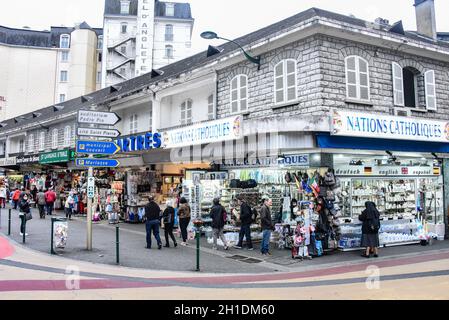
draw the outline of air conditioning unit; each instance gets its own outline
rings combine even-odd
[[[410,109],[404,108],[394,108],[394,114],[395,116],[410,117],[412,116],[412,113]]]

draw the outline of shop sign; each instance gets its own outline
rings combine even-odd
[[[166,132],[165,137],[165,148],[173,148],[212,143],[230,140],[237,140],[243,137],[243,130],[242,126],[243,120],[242,115],[203,123],[202,123],[173,130]]]
[[[268,158],[258,159],[260,158],[248,159],[239,159],[227,160],[223,161],[221,166],[223,169],[242,168],[247,168],[270,167],[287,167],[291,166],[298,167],[307,167],[310,165],[309,156],[307,153],[302,155],[291,155],[285,156],[285,158],[281,160],[278,156]]]
[[[40,153],[39,159],[39,163],[42,164],[62,163],[69,162],[73,157],[72,152],[73,154],[73,152],[67,149],[68,150],[60,150],[52,152],[41,154]]]
[[[152,70],[153,52],[153,42],[154,13],[154,1],[148,0],[139,0],[138,3],[137,31],[136,40],[136,65],[135,72],[137,76],[150,72]]]
[[[17,165],[34,164],[39,163],[39,155],[26,155],[22,156],[18,156],[17,159],[16,163]]]
[[[449,122],[426,119],[411,118],[386,115],[366,114],[356,112],[338,111],[333,109],[331,128],[331,135],[338,136],[345,136],[371,138],[391,139],[415,141],[438,142],[449,143]]]
[[[121,138],[116,141],[116,144],[120,147],[122,152],[127,152],[148,150],[161,148],[163,143],[163,136],[159,133],[154,133],[149,132],[144,135],[134,135],[129,137]]]
[[[0,166],[13,166],[17,164],[17,158],[15,157],[12,157],[8,158],[4,158],[0,159]]]
[[[369,167],[361,166],[340,166],[335,168],[335,172],[336,176],[429,176],[440,175],[441,171],[436,167],[410,167],[388,166]]]

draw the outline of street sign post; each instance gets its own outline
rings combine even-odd
[[[116,144],[113,142],[92,141],[88,141],[78,140],[76,146],[76,152],[79,153],[83,154],[106,155],[113,155],[119,152],[120,151],[120,147]]]
[[[118,167],[120,164],[119,160],[113,159],[95,159],[87,158],[85,159],[76,159],[76,166],[80,167],[109,168],[114,168]]]
[[[95,188],[95,178],[93,177],[88,177],[87,195],[89,199],[93,199],[94,198]]]
[[[108,125],[112,125],[110,126],[117,124],[121,119],[117,114],[109,112],[101,112],[86,110],[82,110],[78,111],[78,123],[81,124],[85,124]]]
[[[115,129],[106,129],[86,128],[78,128],[77,131],[78,136],[98,137],[105,138],[116,138],[120,136],[121,135],[120,131],[119,131]]]

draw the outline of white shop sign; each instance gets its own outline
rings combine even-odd
[[[171,148],[184,147],[194,145],[198,145],[230,140],[237,140],[243,137],[242,124],[242,115],[203,123],[201,123],[169,131],[164,134],[164,143],[165,148]]]
[[[367,114],[356,112],[338,111],[333,109],[331,123],[331,135],[338,136],[344,136],[370,138],[392,139],[414,141],[438,142],[449,143],[449,121],[441,121],[426,119],[402,117],[386,115]]]
[[[13,166],[17,164],[17,158],[15,157],[12,157],[8,158],[4,158],[0,159],[0,166]]]
[[[148,73],[152,70],[154,34],[154,16],[155,14],[154,9],[155,5],[153,0],[138,0],[138,7],[137,29],[136,40],[136,46],[135,75],[138,76]]]
[[[223,161],[221,165],[222,169],[228,169],[249,168],[272,167],[310,167],[309,154],[304,154],[302,155],[291,155],[285,156],[285,158],[281,160],[278,156],[267,158],[239,159],[227,160]]]
[[[351,166],[339,166],[335,168],[335,172],[336,176],[402,176],[437,176],[441,174],[440,168],[436,167],[409,167],[387,166],[377,166],[373,167],[361,166]]]

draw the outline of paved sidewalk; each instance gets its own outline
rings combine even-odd
[[[273,256],[267,258],[261,256],[257,246],[254,251],[232,249],[228,251],[221,250],[217,251],[212,250],[206,239],[201,238],[201,271],[212,273],[249,273],[284,272],[314,269],[328,265],[341,266],[367,262],[361,258],[359,251],[349,252],[338,252],[308,261],[293,260],[289,250],[272,249]],[[132,224],[120,223],[120,261],[122,266],[155,270],[178,271],[194,271],[196,264],[196,250],[194,241],[191,242],[189,247],[167,248],[158,251],[154,242],[152,251],[145,249],[145,226],[141,224]],[[85,251],[86,241],[86,222],[84,217],[75,217],[69,224],[68,244],[61,256],[72,259],[111,265],[115,265],[115,226],[109,224],[105,221],[93,225],[93,252]],[[28,236],[25,247],[45,253],[50,253],[50,231],[51,225],[49,216],[44,220],[40,220],[37,211],[33,209],[33,218],[27,225]],[[423,253],[449,250],[449,241],[440,241],[431,246],[424,247],[417,245],[385,248],[381,250],[381,258],[368,260],[373,262],[391,259],[399,256],[418,255]],[[22,238],[19,234],[19,221],[18,212],[12,210],[12,231],[11,238],[20,244],[22,243]],[[2,210],[1,225],[0,233],[7,234],[8,210]],[[163,230],[161,230],[164,245]]]

